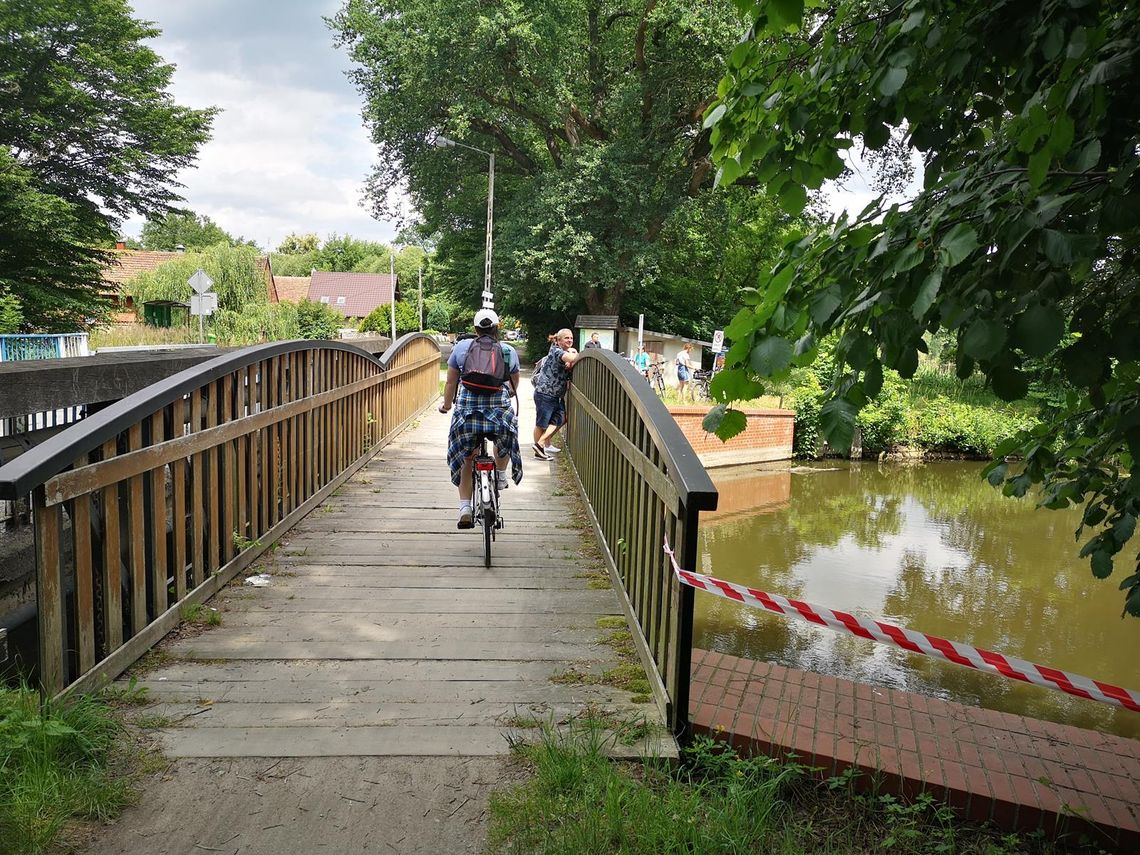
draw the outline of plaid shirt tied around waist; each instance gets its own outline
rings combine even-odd
[[[478,448],[480,436],[486,435],[495,437],[496,455],[510,457],[512,479],[517,486],[522,480],[522,460],[518,437],[517,417],[510,403],[510,395],[505,387],[497,393],[476,393],[462,386],[454,406],[448,439],[447,459],[452,483],[458,487],[464,460]]]

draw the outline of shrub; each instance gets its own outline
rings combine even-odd
[[[247,305],[242,311],[220,310],[212,317],[212,327],[219,344],[236,345],[245,345],[271,341],[279,341],[299,338],[298,307],[289,303]]]
[[[339,339],[339,330],[345,323],[345,317],[326,304],[305,299],[297,305],[297,312],[298,334],[300,338],[312,340],[321,339]]]
[[[22,305],[19,299],[4,288],[0,288],[0,334],[10,334],[19,332],[23,321]]]
[[[389,336],[391,323],[390,319],[391,309],[390,304],[384,304],[374,309],[360,324],[359,331],[364,332],[375,332]],[[397,335],[404,333],[419,331],[419,320],[417,308],[402,300],[396,302],[396,319]]]

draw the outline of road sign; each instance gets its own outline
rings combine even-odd
[[[188,283],[197,294],[204,294],[213,286],[214,282],[210,276],[203,270],[199,268],[196,272],[189,277]]]
[[[198,316],[207,315],[212,315],[217,309],[218,304],[217,295],[214,291],[206,294],[195,294],[190,297],[190,314]]]
[[[712,339],[712,352],[717,353],[724,349],[724,334],[723,330],[715,330]]]

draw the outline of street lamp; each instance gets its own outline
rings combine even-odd
[[[461,147],[484,155],[489,158],[488,198],[487,209],[485,268],[483,299],[483,308],[494,309],[493,294],[491,287],[492,247],[495,155],[479,148],[455,141],[442,135],[437,134],[432,140],[432,144],[437,147]]]

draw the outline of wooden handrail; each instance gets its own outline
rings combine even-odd
[[[182,606],[206,600],[365,463],[438,396],[440,349],[432,337],[412,333],[395,342],[379,359],[340,342],[285,342],[239,350],[177,374],[76,424],[0,469],[0,495],[22,496],[31,489],[36,555],[40,682],[45,694],[94,688],[117,675],[178,622]]]
[[[695,567],[700,510],[715,510],[718,491],[670,413],[641,376],[625,359],[604,349],[583,350],[575,366],[568,396],[567,446],[578,485],[587,505],[613,580],[622,595],[623,604],[654,697],[675,734],[681,735],[687,727],[692,631],[693,591],[678,583],[661,548],[666,535],[675,546],[684,566]]]

